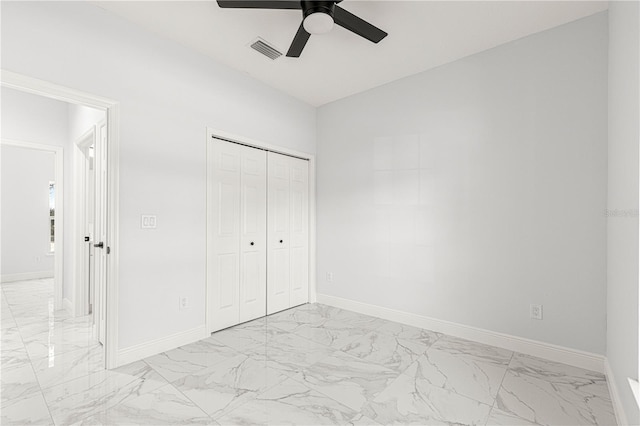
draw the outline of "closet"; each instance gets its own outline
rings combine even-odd
[[[208,142],[207,177],[207,330],[212,332],[308,302],[309,280],[309,161],[213,138]]]

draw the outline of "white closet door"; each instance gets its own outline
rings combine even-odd
[[[269,152],[268,157],[268,244],[267,314],[269,314],[308,302],[309,245],[308,228],[308,161]]]
[[[309,190],[308,167],[308,161],[295,158],[290,158],[290,242],[290,307],[296,306],[308,302],[309,284],[309,231],[308,220],[309,216],[308,205]]]
[[[268,222],[267,289],[267,315],[286,309],[290,307],[290,186],[290,172],[289,157],[268,151],[268,211],[267,216]]]
[[[241,228],[240,251],[241,256],[240,265],[240,322],[248,321],[266,315],[266,259],[267,255],[266,236],[266,192],[267,188],[266,177],[266,151],[242,146],[241,179]]]
[[[207,293],[210,318],[208,322],[209,333],[240,323],[239,297],[240,275],[240,204],[242,146],[227,142],[215,140],[212,144],[212,154],[210,158],[211,181],[209,187],[209,208],[210,212],[208,235],[210,246],[207,255],[207,272],[210,291]]]

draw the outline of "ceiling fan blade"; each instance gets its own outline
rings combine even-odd
[[[339,25],[375,43],[377,43],[386,37],[388,34],[380,29],[356,16],[342,8],[336,5],[334,11],[334,22]]]
[[[310,36],[310,35],[304,28],[302,22],[286,55],[288,57],[299,57],[307,42]]]
[[[301,9],[301,2],[297,0],[216,0],[220,8],[238,8],[261,9]]]

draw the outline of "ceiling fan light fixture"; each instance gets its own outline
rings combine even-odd
[[[310,34],[324,34],[330,32],[333,27],[334,23],[333,17],[324,12],[315,12],[308,15],[304,18],[303,25],[305,30]]]

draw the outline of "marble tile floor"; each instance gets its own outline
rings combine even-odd
[[[6,283],[1,284],[0,301],[1,326],[0,331],[0,424],[52,424],[49,408],[44,398],[44,391],[52,387],[103,369],[103,360],[102,349],[93,335],[91,316],[72,318],[66,310],[54,310],[53,295],[53,278]]]
[[[3,347],[2,390],[4,395],[6,370],[8,396],[2,398],[1,424],[111,425],[128,424],[174,424],[271,425],[290,424],[309,425],[332,424],[376,425],[380,424],[465,425],[615,425],[615,419],[605,377],[601,374],[549,361],[319,304],[307,304],[219,332],[206,339],[109,371],[102,370],[99,365],[100,356],[89,348],[72,350],[60,356],[68,358],[58,372],[46,373],[47,366],[32,361],[28,354],[23,362],[7,359],[10,364],[6,367]],[[10,345],[9,352],[20,350]]]

